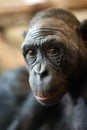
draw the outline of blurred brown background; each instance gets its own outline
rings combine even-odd
[[[21,53],[20,47],[22,42],[23,42],[23,38],[22,35],[23,31],[27,31],[29,22],[33,15],[37,12],[41,10],[43,10],[50,7],[56,7],[69,9],[71,11],[77,16],[80,21],[87,18],[87,0],[72,0],[74,1],[66,0],[0,0],[0,72],[9,68],[13,68],[17,66],[25,65],[24,60]]]

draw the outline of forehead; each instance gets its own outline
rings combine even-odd
[[[63,20],[59,19],[59,20],[55,18],[48,18],[44,19],[41,19],[35,23],[31,28],[30,26],[29,33],[32,33],[39,30],[39,29],[47,31],[45,30],[47,29],[52,30],[56,30],[56,31],[60,29],[63,30],[67,27],[68,27],[68,23],[67,25]]]
[[[47,18],[45,19],[40,19],[39,21],[35,21],[37,22],[31,27],[30,27],[27,35],[23,44],[24,45],[28,44],[37,43],[40,41],[41,44],[42,42],[47,41],[53,39],[58,40],[60,42],[67,42],[66,40],[68,39],[69,42],[69,39],[71,39],[74,32],[75,27],[73,26],[72,30],[69,25],[62,20],[61,19],[51,18]]]

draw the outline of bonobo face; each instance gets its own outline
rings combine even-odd
[[[24,55],[27,65],[29,73],[29,80],[30,86],[35,97],[41,104],[46,105],[52,105],[58,102],[67,91],[68,87],[69,87],[70,83],[69,79],[70,75],[73,75],[75,67],[76,67],[76,60],[72,60],[75,59],[77,59],[77,55],[74,50],[74,45],[72,50],[69,50],[70,47],[72,43],[74,44],[74,40],[73,41],[71,39],[73,38],[74,39],[74,34],[76,35],[74,29],[71,29],[74,31],[70,31],[70,29],[67,24],[65,24],[62,20],[58,20],[50,18],[51,19],[45,19],[45,22],[42,21],[44,20],[40,20],[37,22],[30,28],[28,33],[22,46],[23,55]],[[73,59],[70,61],[68,60]]]

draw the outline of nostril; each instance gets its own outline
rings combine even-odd
[[[42,72],[34,72],[35,75],[38,75],[42,78],[46,77],[48,75],[48,71],[46,70]]]
[[[41,78],[43,78],[47,76],[48,75],[48,71],[46,70],[44,71],[40,74]]]
[[[48,71],[49,73],[47,65],[38,63],[34,68],[34,70],[33,71],[35,76],[39,76],[40,78],[44,78],[48,76]]]

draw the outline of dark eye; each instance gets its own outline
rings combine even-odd
[[[50,56],[54,56],[58,54],[59,53],[59,49],[56,47],[50,47],[49,49],[48,47],[47,55]]]
[[[37,53],[35,49],[29,49],[27,53],[27,55],[31,57],[31,56],[35,56]]]
[[[37,55],[37,50],[35,48],[31,48],[30,50],[30,47],[27,51],[26,56],[26,61],[28,65],[32,64],[36,61]]]

